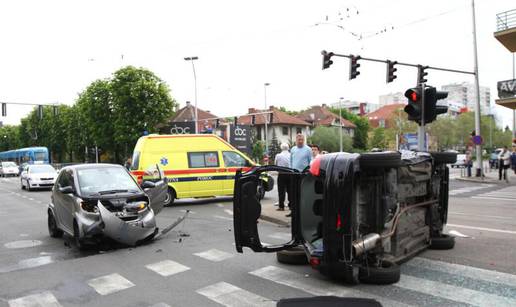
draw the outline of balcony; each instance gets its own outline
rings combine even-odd
[[[497,30],[494,34],[495,38],[511,52],[516,52],[516,9],[504,12],[503,12],[496,15],[497,25]]]

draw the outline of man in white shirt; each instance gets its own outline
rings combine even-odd
[[[289,194],[288,195],[289,203],[290,206],[291,196],[289,175],[280,173],[278,175],[278,194],[279,200],[278,207],[277,211],[284,211],[285,206],[284,205],[285,197],[285,193]],[[275,165],[283,167],[290,167],[290,160],[291,156],[289,150],[289,145],[283,142],[280,146],[282,152],[276,155],[275,160]]]
[[[504,180],[508,182],[507,171],[507,170],[510,166],[510,157],[511,155],[509,151],[507,146],[504,146],[503,150],[500,152],[499,157],[499,180],[502,180],[502,172]]]

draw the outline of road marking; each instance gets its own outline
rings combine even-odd
[[[195,291],[199,294],[204,296],[213,301],[225,306],[235,307],[254,306],[269,306],[271,307],[276,306],[276,302],[266,298],[247,291],[226,282],[220,282]]]
[[[508,198],[498,197],[482,196],[473,196],[470,198],[481,199],[486,199],[497,200],[512,201],[516,200],[516,198]]]
[[[34,247],[42,244],[42,241],[36,240],[21,240],[19,241],[15,241],[6,243],[3,245],[7,248],[14,249],[23,248]]]
[[[88,285],[94,289],[98,293],[101,295],[106,295],[136,286],[133,283],[117,273],[111,274],[92,279],[88,281]]]
[[[307,278],[302,274],[297,273],[274,266],[269,266],[250,272],[249,274],[280,284],[295,288],[316,296],[330,296],[353,297],[371,298],[381,302],[383,306],[391,306],[395,307],[402,306],[409,306],[401,302],[373,295],[369,293],[358,290],[352,287],[345,287],[331,281],[313,278]]]
[[[477,306],[516,306],[516,299],[491,294],[447,284],[406,275],[402,275],[400,281],[394,285],[394,286],[447,299]]]
[[[166,260],[164,261],[163,261],[151,264],[145,266],[146,268],[166,277],[169,276],[189,270],[190,270],[190,268],[179,263],[175,262],[171,260]]]
[[[233,221],[233,218],[222,216],[218,215],[214,215],[215,218],[226,220],[231,221]]]
[[[460,228],[477,230],[502,233],[512,234],[516,234],[516,231],[507,230],[488,228],[480,227],[463,225],[451,224],[445,224],[449,227],[456,227]]]
[[[420,257],[416,257],[406,263],[407,266],[411,266],[447,273],[456,274],[473,279],[496,283],[502,283],[512,287],[516,287],[516,275],[509,274],[507,273],[484,269],[458,264],[449,263]]]
[[[210,250],[198,253],[193,254],[197,256],[214,262],[219,262],[233,257],[235,255],[226,252],[215,249],[210,249]]]
[[[148,307],[171,307],[171,306],[165,303],[161,302],[156,304],[155,304],[151,306]]]
[[[512,220],[516,219],[515,217],[500,216],[488,215],[477,215],[465,213],[459,212],[449,212],[449,214],[456,215],[460,215],[477,217],[484,218],[490,218],[503,219]]]
[[[496,185],[490,184],[486,184],[482,186],[476,186],[464,187],[457,189],[451,190],[449,191],[449,195],[454,195],[472,192],[478,190],[488,188],[495,186]]]
[[[34,201],[34,199],[32,198],[28,198],[30,201]]]
[[[223,204],[217,203],[216,206],[220,208],[224,208],[224,205]]]
[[[267,236],[274,239],[282,240],[286,242],[290,241],[292,239],[292,235],[289,233],[276,232]]]
[[[229,215],[233,216],[233,211],[229,209],[224,209],[224,212],[228,214]]]
[[[59,307],[61,306],[54,295],[49,291],[45,291],[45,292],[34,294],[19,298],[8,301],[9,306],[12,307]]]

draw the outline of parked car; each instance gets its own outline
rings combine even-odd
[[[15,176],[19,176],[19,172],[18,167],[15,162],[7,161],[3,162],[0,162],[0,177]]]
[[[447,220],[448,206],[448,189],[449,169],[446,164],[455,163],[456,153],[438,153],[406,152],[402,155],[396,151],[358,154],[338,153],[323,155],[316,158],[308,171],[301,173],[295,170],[273,166],[258,167],[248,172],[238,172],[235,181],[234,212],[234,234],[237,252],[243,253],[243,247],[248,247],[255,252],[277,252],[277,260],[284,263],[308,263],[323,274],[350,283],[365,282],[383,284],[398,282],[400,275],[399,263],[406,261],[427,248],[450,249],[454,247],[454,238],[443,233],[443,228]],[[275,171],[291,175],[293,194],[291,240],[285,244],[269,246],[261,243],[258,229],[261,206],[254,192],[261,173]]]
[[[466,167],[466,159],[467,155],[465,154],[457,154],[457,158],[455,163],[451,164],[452,169],[453,168],[455,167],[459,168]]]
[[[79,249],[83,249],[88,243],[96,243],[105,236],[127,245],[134,245],[147,240],[151,240],[158,232],[155,219],[155,215],[159,213],[163,207],[168,185],[161,171],[157,168],[147,171],[148,176],[155,178],[143,182],[140,186],[123,166],[111,164],[82,164],[62,168],[52,191],[51,201],[48,207],[48,229],[51,237],[60,237],[65,233],[73,237]]]
[[[48,189],[53,187],[57,176],[57,172],[51,165],[45,164],[27,164],[21,173],[20,178],[21,189],[25,189],[28,191],[35,189]]]

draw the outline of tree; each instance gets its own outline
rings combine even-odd
[[[19,126],[18,126],[7,125],[5,126],[0,127],[0,151],[5,151],[15,149],[20,147],[19,144],[20,143],[19,138]]]
[[[385,130],[383,127],[379,127],[374,129],[372,133],[372,137],[370,140],[370,148],[374,148],[385,149],[387,143],[385,137]]]
[[[337,115],[342,114],[343,118],[352,122],[356,126],[353,137],[353,148],[361,150],[367,149],[368,141],[368,134],[370,126],[368,121],[366,117],[361,117],[348,111],[348,110],[343,108],[339,112],[339,108],[329,108],[330,111]]]
[[[319,146],[321,150],[324,150],[330,152],[339,152],[340,148],[339,134],[338,127],[329,127],[319,126],[314,129],[312,134],[309,138],[309,143],[315,144]],[[343,151],[348,152],[353,151],[352,140],[348,135],[343,135]]]
[[[156,126],[164,121],[171,116],[176,103],[170,96],[168,86],[152,72],[146,69],[129,66],[115,72],[110,83],[115,134],[115,141],[124,147],[122,149],[125,157],[130,149],[132,149],[140,136],[146,131],[150,133],[157,132]]]
[[[265,145],[263,141],[258,140],[258,141],[253,142],[251,155],[252,157],[251,158],[256,162],[261,164],[263,161],[263,159],[265,151]]]
[[[279,110],[292,116],[294,116],[298,115],[304,111],[299,111],[287,110],[284,106],[280,106],[282,107],[279,107]]]
[[[269,155],[272,162],[274,158],[275,158],[275,156],[281,152],[280,144],[279,144],[274,127],[272,130],[272,138],[271,143],[269,147]]]

